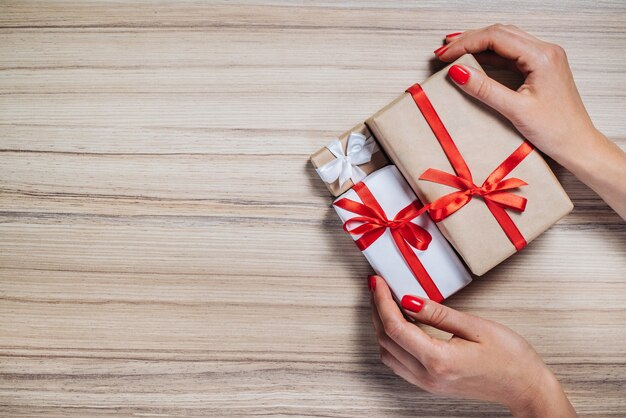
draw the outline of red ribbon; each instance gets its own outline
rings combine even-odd
[[[504,178],[534,149],[531,144],[525,141],[490,174],[481,186],[477,186],[473,181],[471,172],[462,156],[428,98],[418,83],[405,90],[411,94],[416,104],[435,135],[454,170],[456,175],[430,168],[421,175],[420,179],[450,186],[460,190],[443,196],[430,204],[430,213],[433,220],[438,222],[448,217],[460,209],[476,196],[482,197],[486,205],[507,236],[518,251],[528,244],[508,214],[505,209],[510,209],[523,212],[527,202],[526,198],[511,193],[508,191],[528,184],[519,178]]]
[[[363,203],[356,202],[346,198],[338,200],[334,205],[350,212],[360,215],[346,221],[343,226],[344,230],[353,235],[362,235],[356,242],[360,250],[364,251],[382,235],[388,227],[397,247],[407,263],[413,274],[430,299],[439,302],[443,300],[443,296],[411,247],[423,251],[427,249],[432,239],[428,231],[411,221],[426,211],[429,207],[424,207],[416,200],[398,212],[393,220],[389,220],[384,211],[365,183],[359,182],[353,188]]]

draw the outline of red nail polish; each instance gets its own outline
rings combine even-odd
[[[444,37],[448,38],[452,38],[460,35],[464,32],[455,32],[453,33],[448,34]]]
[[[458,65],[453,65],[448,69],[448,74],[452,79],[455,83],[462,85],[466,84],[469,79],[470,74],[467,70],[462,67]]]
[[[447,46],[442,46],[434,51],[434,54],[438,56],[439,56],[446,52],[448,48]]]
[[[424,305],[424,301],[416,296],[408,295],[404,295],[401,301],[401,306],[405,309],[417,313],[421,311]]]
[[[368,288],[370,292],[373,292],[375,290],[376,286],[376,277],[374,276],[369,276],[368,279]]]

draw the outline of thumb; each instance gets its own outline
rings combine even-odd
[[[510,89],[489,77],[487,74],[471,66],[454,64],[448,70],[448,75],[463,91],[491,107],[507,118],[511,120],[515,111],[520,108],[520,102],[523,98],[521,94]]]
[[[478,342],[484,337],[487,330],[483,319],[469,314],[463,313],[430,300],[420,298],[410,295],[405,295],[401,301],[401,305],[408,316],[415,319],[419,322],[450,333],[467,340]]]

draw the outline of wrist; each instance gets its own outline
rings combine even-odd
[[[576,413],[564,392],[559,382],[549,369],[545,366],[540,375],[536,380],[525,392],[516,398],[509,404],[505,404],[509,409],[514,417],[518,418],[533,417],[576,417]]]
[[[626,178],[626,153],[617,145],[593,127],[582,140],[577,140],[580,144],[575,151],[563,156],[557,161],[567,169],[575,176],[593,190],[619,215],[626,220],[626,185],[620,180]]]
[[[595,171],[597,165],[602,163],[602,152],[606,147],[608,141],[606,137],[591,124],[587,129],[581,129],[575,137],[571,138],[571,146],[561,148],[562,152],[557,155],[553,156],[553,159],[571,172],[575,174]]]

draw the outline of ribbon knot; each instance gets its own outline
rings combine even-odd
[[[387,221],[385,226],[391,229],[396,229],[404,226],[405,225],[407,221],[401,220],[402,221],[394,220],[390,220],[392,221]]]
[[[419,85],[415,84],[406,91],[412,95],[415,102],[440,144],[456,175],[436,169],[429,168],[420,176],[420,180],[430,181],[458,189],[458,191],[450,193],[439,198],[429,205],[431,218],[436,222],[443,220],[457,211],[471,201],[474,196],[480,196],[516,249],[520,250],[526,246],[526,241],[507,213],[505,209],[509,209],[521,212],[525,210],[527,199],[509,191],[528,184],[519,178],[506,178],[534,148],[531,144],[525,141],[497,167],[487,178],[480,187],[475,184],[468,166],[427,96]]]
[[[360,215],[344,221],[343,230],[352,235],[362,235],[355,242],[361,251],[365,250],[384,234],[388,228],[396,246],[404,258],[413,274],[431,300],[439,301],[444,299],[432,279],[419,260],[412,248],[422,251],[426,250],[432,240],[430,233],[425,229],[411,221],[427,211],[428,206],[422,206],[419,201],[415,200],[398,212],[393,219],[389,220],[386,214],[365,183],[359,182],[353,188],[363,203],[344,198],[337,200],[334,205],[345,210]]]
[[[323,165],[316,170],[324,182],[329,183],[339,180],[339,186],[342,187],[350,178],[354,184],[362,180],[367,174],[358,166],[370,162],[372,155],[379,150],[377,145],[372,137],[367,138],[362,134],[353,131],[349,135],[345,154],[340,140],[335,139],[325,147],[334,155],[335,159]]]
[[[483,187],[479,187],[475,186],[474,187],[467,189],[466,192],[469,195],[477,195],[481,196],[485,194],[486,192]]]
[[[420,176],[420,180],[430,181],[459,189],[459,191],[450,193],[439,198],[430,204],[430,210],[431,218],[436,222],[443,220],[465,206],[475,196],[480,196],[503,229],[518,251],[525,246],[526,242],[517,229],[510,218],[506,213],[505,208],[521,212],[525,210],[527,199],[521,196],[512,193],[509,191],[528,184],[519,178],[505,178],[533,148],[529,143],[525,142],[491,173],[480,187],[474,184],[471,178],[471,174],[467,175],[459,174],[455,176],[437,169],[428,169]]]

